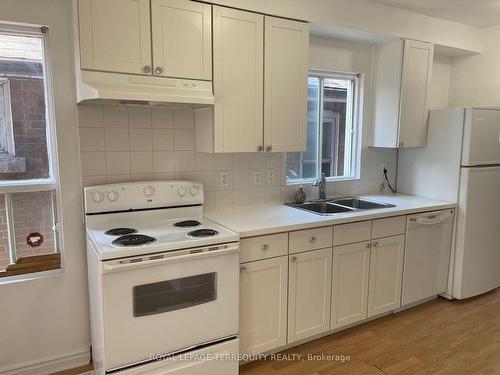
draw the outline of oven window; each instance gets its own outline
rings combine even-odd
[[[207,273],[198,275],[171,280],[136,286],[133,287],[133,309],[134,317],[138,317],[156,314],[182,309],[212,301],[217,298],[216,277],[216,273]]]

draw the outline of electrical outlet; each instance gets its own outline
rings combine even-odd
[[[253,175],[253,185],[262,185],[263,183],[263,171],[261,170],[254,170]]]
[[[271,169],[268,169],[266,175],[267,184],[270,185],[274,185],[276,181],[276,174],[275,170]]]
[[[219,177],[219,184],[221,187],[225,187],[229,186],[229,173],[227,172],[220,172]]]

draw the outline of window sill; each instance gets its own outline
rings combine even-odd
[[[26,165],[26,161],[24,157],[16,157],[5,153],[0,155],[0,173],[6,173],[10,174],[17,173],[26,173],[27,169]]]
[[[35,275],[43,272],[59,270],[61,269],[61,257],[59,253],[55,253],[51,254],[48,254],[32,256],[21,258],[19,258],[15,264],[7,266],[6,270],[0,272],[0,280],[13,277],[20,276]]]
[[[347,182],[360,180],[360,177],[341,177],[339,178],[327,178],[326,181],[328,183]],[[314,183],[316,179],[303,179],[299,180],[295,180],[291,181],[286,180],[286,185],[288,186],[301,185],[305,185]]]

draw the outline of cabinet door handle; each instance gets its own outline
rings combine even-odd
[[[151,72],[151,66],[145,65],[147,66],[144,66],[142,70],[143,70],[143,72],[147,74]]]
[[[154,71],[155,74],[159,75],[163,73],[163,69],[160,67],[156,67]]]
[[[291,258],[291,262],[294,263],[297,261],[297,257],[296,256],[292,256]]]
[[[240,268],[240,272],[242,273],[247,271],[247,266],[243,265],[241,265]]]
[[[266,147],[266,152],[271,152],[272,150],[272,146],[271,145]]]
[[[378,241],[375,241],[373,244],[374,247],[378,247],[379,245]]]
[[[315,243],[316,241],[316,237],[315,236],[311,236],[309,239],[310,243]]]
[[[372,244],[370,243],[366,243],[365,247],[367,248],[371,248]]]
[[[261,152],[262,150],[263,152],[263,147],[264,146],[260,145],[257,147],[257,151]]]
[[[265,251],[269,249],[269,245],[267,244],[263,244],[262,246],[262,250],[264,250]]]

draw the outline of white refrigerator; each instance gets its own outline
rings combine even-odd
[[[484,293],[500,286],[500,108],[488,107],[471,107],[430,111],[427,146],[423,148],[403,149],[399,151],[397,186],[398,192],[438,199],[457,202],[457,214],[448,287],[448,294],[457,299],[463,299]]]

